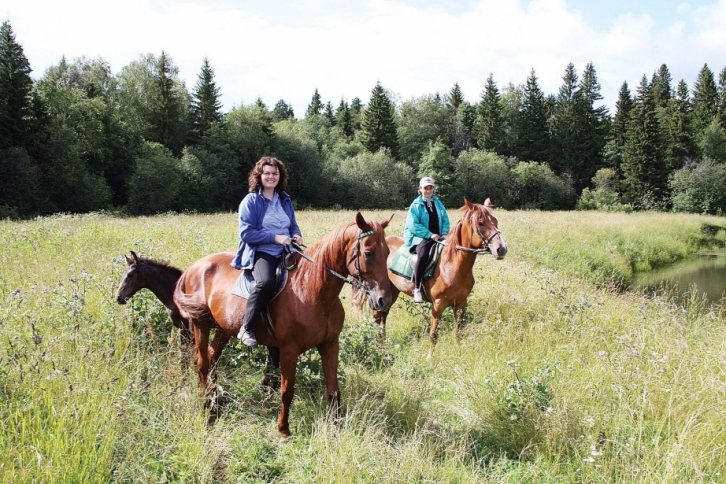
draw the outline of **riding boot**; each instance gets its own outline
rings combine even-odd
[[[257,346],[258,342],[257,341],[255,332],[251,324],[242,327],[239,332],[237,336],[241,343],[247,346],[253,347]]]
[[[413,291],[413,295],[414,303],[423,303],[424,301],[421,289],[417,287]]]

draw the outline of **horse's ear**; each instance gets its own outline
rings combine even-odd
[[[359,212],[356,213],[356,223],[359,228],[363,231],[367,231],[370,230],[370,226],[359,211]]]
[[[128,257],[127,260],[130,263],[138,263],[138,258],[137,254],[133,251],[130,251],[132,258],[130,262]]]
[[[465,195],[464,198],[464,209],[469,209],[473,206],[472,205],[466,197]]]
[[[381,226],[385,229],[388,225],[394,216],[395,215],[395,211],[389,218],[381,222]]]
[[[493,203],[491,202],[490,198],[487,198],[484,203],[484,207],[485,207],[490,210],[492,210],[494,207]]]

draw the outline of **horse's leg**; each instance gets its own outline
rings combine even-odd
[[[433,356],[433,352],[438,338],[438,326],[443,312],[446,307],[443,299],[438,299],[433,302],[432,306],[432,310],[430,318],[430,348],[428,356],[429,360]]]
[[[264,386],[275,389],[280,381],[274,382],[275,376],[273,372],[276,369],[280,368],[280,351],[278,347],[266,346],[266,363],[264,375],[261,384]]]
[[[284,442],[290,436],[289,423],[289,413],[294,394],[295,377],[297,361],[299,356],[299,351],[293,348],[280,348],[280,357],[281,379],[280,385],[281,399],[281,408],[278,421],[278,429]]]
[[[454,333],[457,337],[462,325],[462,323],[466,312],[467,306],[467,300],[466,298],[461,302],[455,303],[453,308],[455,321]]]
[[[230,338],[225,332],[218,328],[215,330],[215,334],[212,340],[211,345],[208,349],[208,358],[210,367],[214,368],[221,355],[224,348],[228,342]]]
[[[202,390],[206,390],[207,379],[209,371],[209,354],[208,349],[210,328],[206,327],[200,327],[197,325],[193,325],[196,353],[195,357]]]
[[[373,311],[374,320],[380,327],[379,331],[379,335],[382,340],[386,338],[386,327],[387,317],[390,311],[390,309],[386,311]],[[400,293],[400,291],[394,286],[396,285],[391,284],[391,295],[392,297],[391,308],[396,301]]]
[[[339,338],[335,338],[334,340],[322,343],[317,348],[321,357],[322,364],[326,386],[326,390],[329,403],[329,409],[336,425],[340,425],[340,394],[337,374],[339,353]]]

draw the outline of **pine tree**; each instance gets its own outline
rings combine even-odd
[[[471,128],[469,125],[467,117],[467,104],[458,83],[455,83],[447,97],[447,125],[446,129],[449,147],[453,150],[454,155],[457,155],[460,151],[468,149],[471,145]]]
[[[306,118],[315,115],[321,114],[323,108],[323,104],[321,100],[321,97],[319,93],[317,87],[314,93],[310,104],[307,109],[306,114]]]
[[[222,118],[221,110],[220,91],[214,80],[215,75],[207,58],[205,56],[200,73],[192,95],[192,128],[197,138],[200,137],[215,124],[221,122]]]
[[[13,147],[25,147],[28,141],[28,119],[31,114],[31,93],[33,82],[30,76],[31,68],[21,45],[17,43],[11,25],[5,20],[0,28],[0,148]]]
[[[622,168],[624,175],[624,183],[626,187],[626,196],[640,208],[655,208],[653,203],[662,200],[665,195],[665,191],[668,174],[665,168],[664,158],[661,149],[660,130],[656,113],[656,105],[648,79],[644,75],[638,88],[635,102],[628,127],[622,158]]]
[[[517,142],[516,149],[516,155],[520,160],[529,161],[550,162],[551,153],[547,122],[547,111],[545,97],[539,86],[534,69],[532,69],[524,88],[521,110],[516,119]]]
[[[398,158],[399,145],[397,137],[396,126],[394,115],[394,107],[379,81],[372,91],[371,98],[367,107],[363,113],[363,118],[361,124],[361,141],[363,145],[369,152],[374,153],[383,148],[388,148],[394,158]]]
[[[361,126],[363,107],[361,100],[357,97],[354,97],[351,102],[350,108],[351,122],[354,132],[360,130]]]
[[[502,114],[501,97],[497,86],[493,79],[493,75],[490,73],[485,86],[481,101],[477,106],[477,116],[475,124],[476,141],[480,149],[502,153],[504,148],[504,125]]]
[[[705,63],[695,80],[692,96],[693,128],[696,139],[700,137],[702,133],[711,123],[718,110],[718,92],[713,73]]]

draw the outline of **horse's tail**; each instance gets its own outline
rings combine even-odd
[[[178,280],[176,289],[174,295],[174,302],[176,303],[180,316],[189,323],[191,329],[191,324],[207,324],[214,321],[210,310],[200,291],[194,291],[187,294],[186,287],[186,279],[187,273],[185,272]]]

